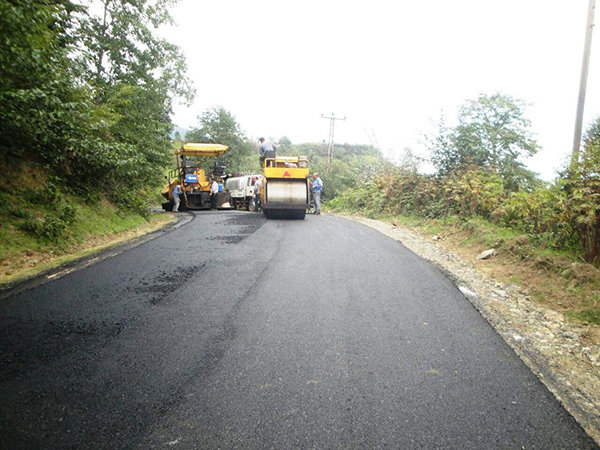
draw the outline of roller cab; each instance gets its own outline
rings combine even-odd
[[[310,200],[310,189],[308,161],[306,157],[296,157],[282,156],[274,158],[266,158],[263,167],[263,176],[261,186],[261,203],[263,211],[267,218],[280,219],[304,219]]]

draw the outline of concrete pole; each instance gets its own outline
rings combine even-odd
[[[575,169],[579,162],[579,154],[582,132],[584,107],[586,90],[589,67],[590,54],[593,28],[594,24],[594,17],[596,0],[589,0],[588,14],[586,28],[586,34],[584,50],[584,54],[581,73],[579,95],[576,117],[574,137],[571,164],[571,169]]]

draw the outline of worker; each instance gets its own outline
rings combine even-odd
[[[172,211],[176,213],[179,211],[180,201],[181,187],[178,183],[173,189],[171,192],[171,198],[173,203],[173,207]]]
[[[254,205],[254,211],[259,213],[260,209],[260,182],[257,177],[253,177],[252,180],[254,188],[255,200]]]
[[[272,141],[266,142],[264,137],[260,137],[259,140],[260,163],[261,169],[263,166],[265,158],[276,158],[276,153],[277,147]]]
[[[211,209],[216,209],[217,207],[217,196],[219,191],[219,187],[217,181],[213,178],[212,180],[211,178],[210,197]]]
[[[321,215],[320,202],[320,198],[323,186],[322,181],[317,173],[313,173],[312,193],[315,205],[315,215]]]

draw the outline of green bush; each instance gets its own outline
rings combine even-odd
[[[21,229],[31,234],[38,239],[48,241],[56,241],[63,236],[65,231],[77,218],[77,211],[75,207],[70,205],[63,205],[55,212],[46,212],[43,218],[31,217],[24,220],[21,225]]]
[[[600,181],[597,148],[588,143],[580,167],[568,177],[559,178],[555,183],[538,186],[531,191],[522,190],[514,193],[506,190],[504,181],[496,171],[479,167],[464,168],[442,177],[398,170],[394,172],[388,170],[357,186],[343,191],[327,205],[333,210],[348,212],[360,212],[370,217],[385,214],[417,216],[434,219],[455,216],[465,219],[482,218],[527,235],[533,242],[549,248],[571,250],[583,247],[585,260],[598,265],[600,261],[598,254],[600,237]],[[465,227],[475,226],[477,221],[466,220]]]

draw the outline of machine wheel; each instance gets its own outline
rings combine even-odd
[[[304,220],[305,218],[306,211],[304,210],[296,210],[293,218],[297,220]]]
[[[172,211],[173,207],[173,205],[171,201],[167,202],[163,202],[162,205],[162,209],[165,211]]]
[[[305,219],[305,215],[306,211],[304,209],[280,210],[276,210],[270,209],[272,210],[265,210],[264,213],[267,219],[290,220],[301,220]]]

